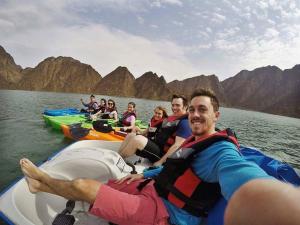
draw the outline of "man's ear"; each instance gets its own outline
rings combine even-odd
[[[216,122],[218,120],[220,116],[220,112],[218,111],[213,113],[215,113],[215,120],[214,121]]]

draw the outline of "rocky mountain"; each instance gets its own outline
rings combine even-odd
[[[98,93],[100,94],[112,96],[116,96],[133,97],[135,93],[134,87],[135,79],[134,77],[126,67],[122,67],[120,66],[107,75],[99,82],[98,83],[93,90],[94,93]]]
[[[156,73],[150,72],[146,72],[140,77],[136,79],[135,84],[135,97],[139,98],[143,98],[157,100],[170,100],[172,94],[168,87],[164,77],[162,76],[159,77]]]
[[[275,66],[270,66],[254,69],[256,70],[250,71],[244,70],[240,72],[235,76],[225,80],[221,84],[223,85],[228,101],[231,106],[236,107],[284,115],[300,117],[299,101],[300,85],[300,65],[294,66],[294,68],[282,71],[282,70]]]
[[[40,63],[34,68],[28,68],[22,71],[24,76],[20,82],[18,86],[20,89],[27,90],[52,91],[59,92],[91,93],[95,86],[102,78],[100,74],[96,71],[89,65],[81,63],[81,62],[70,57],[60,57],[54,58],[56,57],[50,57],[46,59]]]
[[[184,94],[188,97],[196,90],[202,88],[208,88],[214,91],[218,97],[222,105],[226,105],[227,101],[224,94],[224,90],[222,86],[219,81],[218,77],[214,75],[207,76],[203,75],[202,75],[190,78],[181,81],[175,80],[167,84],[167,86],[170,90],[173,93]]]
[[[13,57],[5,51],[5,50],[1,45],[0,48],[0,88],[13,89],[15,88],[17,83],[22,79],[22,67],[16,64],[14,61]]]
[[[107,75],[103,78],[91,66],[69,57],[50,57],[41,62],[34,68],[28,68],[24,69],[15,63],[13,57],[6,52],[4,48],[0,46],[0,89],[15,89],[83,93],[94,93],[113,96],[133,97],[160,100],[169,100],[173,93],[184,94],[189,97],[193,91],[202,87],[209,88],[215,91],[220,100],[223,105],[232,107],[248,109],[289,116],[300,118],[300,64],[290,69],[282,70],[275,66],[269,66],[255,69],[254,71],[243,70],[234,76],[221,82],[216,75],[212,75],[208,76],[202,75],[190,78],[181,81],[175,80],[167,84],[163,76],[159,76],[152,72],[148,72],[136,79],[126,67],[119,67]]]

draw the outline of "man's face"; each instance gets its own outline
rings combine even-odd
[[[213,107],[211,103],[211,99],[209,97],[205,96],[198,96],[193,98],[189,107],[189,124],[191,128],[193,134],[197,137],[207,135],[214,133],[215,129],[215,124],[219,117],[219,112],[214,112]]]
[[[185,113],[186,113],[186,111],[183,105],[183,100],[180,98],[174,98],[171,103],[172,111],[175,116],[177,115],[181,115]]]

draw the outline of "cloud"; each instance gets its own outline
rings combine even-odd
[[[277,37],[279,34],[279,33],[276,29],[272,28],[268,28],[265,33],[265,35],[264,35],[266,39]]]
[[[168,5],[181,6],[184,4],[179,0],[157,0],[153,1],[150,1],[150,5],[151,7],[155,7],[159,8],[163,6],[164,5]]]
[[[245,67],[253,69],[262,65],[276,65],[282,68],[288,68],[292,67],[296,64],[299,64],[300,53],[299,48],[300,50],[300,36],[295,37],[290,44],[283,43],[280,39],[276,38],[269,41],[265,40],[260,40],[262,41],[257,40],[253,41],[247,43],[249,50],[245,56],[243,61],[241,61],[241,65],[244,65]]]
[[[15,48],[13,56],[18,64],[25,66],[34,66],[43,59],[49,56],[71,56],[85,63],[92,65],[101,75],[106,75],[120,65],[128,67],[131,72],[137,77],[150,70],[165,76],[166,80],[171,81],[174,77],[189,73],[196,71],[185,55],[184,49],[172,42],[165,40],[151,41],[141,37],[129,34],[119,30],[110,29],[102,25],[90,25],[88,26],[56,27],[33,30],[24,34],[19,34],[11,35],[10,40],[4,41],[4,47],[8,46],[8,49]],[[24,43],[20,46],[15,46],[14,43]],[[33,44],[31,40],[35,40]]]
[[[223,32],[219,32],[217,35],[217,37],[221,39],[233,37],[233,36],[237,35],[237,34],[240,30],[240,28],[238,27],[232,27],[234,28],[225,29]]]
[[[46,1],[28,0],[24,2],[17,0],[1,1],[0,16],[0,43],[15,57],[16,62],[24,66],[34,66],[46,57],[62,55],[76,58],[95,67],[103,76],[119,65],[128,66],[135,76],[139,76],[144,72],[150,70],[166,76],[167,80],[171,80],[194,74],[213,73],[217,74],[220,79],[233,75],[242,69],[246,69],[273,64],[286,68],[296,64],[299,57],[300,6],[297,1],[291,0],[280,1],[268,0],[249,1],[245,0],[231,1],[227,0],[211,1],[155,0],[89,0],[85,1],[53,0]]]
[[[138,23],[142,25],[143,25],[145,21],[144,18],[140,17],[142,16],[137,16]]]
[[[173,24],[177,26],[182,27],[184,24],[182,22],[176,21],[172,21]]]
[[[182,1],[178,0],[163,0],[162,2],[166,3],[167,4],[181,6],[183,5]]]
[[[101,12],[105,11],[110,10],[114,12],[123,13],[129,12],[130,13],[145,12],[147,11],[150,4],[147,0],[100,0],[102,1],[96,0],[89,0],[85,1],[77,0],[68,1],[64,0],[60,0],[63,2],[67,3],[67,4],[72,10],[76,10],[77,12],[86,11],[86,13],[93,11],[96,12]]]
[[[216,24],[222,24],[226,19],[227,18],[223,15],[216,13],[214,13],[212,17],[211,21]]]
[[[154,29],[160,28],[159,27],[159,26],[155,24],[151,24],[150,27]]]
[[[255,3],[260,7],[258,8],[264,9],[268,8],[268,3],[267,3],[264,1],[259,1]]]

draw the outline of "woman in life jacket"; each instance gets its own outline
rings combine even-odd
[[[132,133],[128,134],[120,147],[119,152],[119,153],[122,157],[123,150],[128,147],[133,146],[135,146],[135,144],[141,136],[141,135],[149,139],[153,139],[161,125],[163,120],[168,117],[168,116],[167,112],[165,108],[161,106],[157,106],[154,110],[154,114],[151,119],[149,123],[149,127],[143,131],[138,127],[134,127],[132,131]]]
[[[91,114],[91,118],[92,120],[96,120],[96,119],[101,117],[105,112],[107,108],[106,99],[102,98],[100,101],[99,109],[98,109],[97,113],[96,113],[92,115]]]
[[[107,107],[106,99],[102,98],[100,101],[99,110],[98,112],[103,113],[104,113]]]
[[[164,119],[168,117],[168,116],[167,112],[165,108],[161,106],[157,106],[154,110],[154,114],[149,122],[148,127],[148,128],[142,131],[139,127],[135,127],[132,132],[138,134],[140,134],[148,138],[153,139],[163,120]]]
[[[118,122],[118,114],[115,102],[114,100],[110,99],[107,101],[107,105],[106,106],[106,101],[105,99],[101,99],[101,101],[100,110],[96,113],[91,116],[92,121],[93,120],[97,120],[98,118],[103,119],[111,119],[115,120],[112,122]]]
[[[109,99],[107,105],[107,107],[104,112],[101,116],[101,119],[112,119],[115,121],[113,122],[118,122],[118,114],[115,101],[111,99]]]
[[[127,108],[127,110],[122,114],[122,118],[120,119],[119,124],[121,127],[120,131],[131,132],[134,127],[135,127],[136,115],[136,111],[135,106],[137,105],[133,102],[129,102]]]

